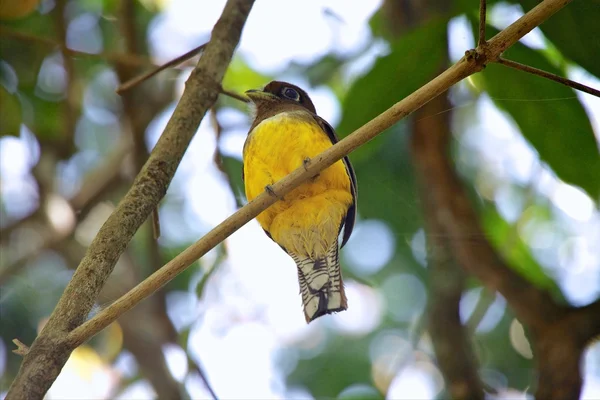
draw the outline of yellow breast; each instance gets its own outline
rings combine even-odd
[[[249,201],[264,191],[266,186],[275,183],[302,165],[306,158],[312,158],[332,146],[330,139],[317,123],[293,113],[282,113],[263,121],[250,132],[244,148],[244,174],[246,195]],[[338,227],[352,201],[349,176],[342,161],[338,161],[315,177],[284,196],[284,200],[277,203],[262,213],[257,218],[262,227],[270,233],[276,241],[283,245],[275,236],[285,235],[279,229],[284,229],[287,224],[303,229],[309,229],[313,226],[320,224],[325,220],[331,219]],[[287,220],[276,223],[277,227],[273,226],[274,218],[285,212]],[[337,231],[335,237],[337,241]]]

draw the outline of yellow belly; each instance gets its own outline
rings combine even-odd
[[[338,161],[311,180],[303,184],[284,196],[284,200],[278,202],[260,214],[257,219],[263,228],[270,233],[273,239],[289,252],[302,256],[317,257],[324,255],[337,238],[340,225],[352,201],[349,177],[342,161]],[[264,191],[266,186],[275,183],[303,164],[305,158],[312,158],[331,146],[331,141],[318,124],[283,113],[268,119],[257,125],[249,135],[244,150],[244,175],[246,195],[249,201]]]

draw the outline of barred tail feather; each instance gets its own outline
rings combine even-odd
[[[325,257],[315,259],[308,257],[298,257],[297,255],[291,254],[298,267],[298,275],[300,287],[300,291],[303,301],[305,317],[308,323],[323,315],[345,310],[347,309],[347,300],[345,295],[339,260],[337,243],[334,243],[329,250]]]

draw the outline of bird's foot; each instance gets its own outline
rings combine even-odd
[[[308,168],[311,162],[311,159],[308,157],[306,157],[303,161],[303,165],[305,170],[308,170]]]
[[[271,196],[276,198],[279,200],[283,200],[283,197],[278,195],[274,190],[272,186],[270,185],[266,185],[265,187],[265,191]]]
[[[308,167],[309,167],[312,160],[308,157],[307,157],[303,160],[303,164],[305,171],[308,171]],[[317,174],[311,178],[311,182],[312,180],[313,182],[318,178],[320,174]]]

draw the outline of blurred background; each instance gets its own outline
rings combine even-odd
[[[85,345],[75,350],[48,394],[48,399],[93,399],[210,398],[205,378],[220,398],[316,398],[428,399],[448,397],[423,317],[431,289],[426,262],[426,238],[409,143],[410,132],[418,122],[443,118],[451,129],[451,156],[482,222],[487,237],[510,266],[566,304],[585,305],[600,297],[600,155],[600,99],[497,64],[451,88],[446,109],[418,112],[351,154],[359,185],[359,217],[354,234],[341,254],[349,304],[347,312],[304,323],[294,262],[252,221],[168,284]],[[0,3],[0,247],[0,399],[5,395],[22,359],[12,353],[14,337],[29,345],[49,316],[91,240],[130,185],[168,121],[196,58],[161,74],[119,97],[116,86],[207,41],[224,4],[224,0],[31,0]],[[479,1],[335,0],[290,1],[257,0],[222,86],[237,93],[261,87],[273,79],[291,81],[307,90],[321,116],[330,122],[342,138],[416,89],[475,46]],[[150,221],[141,228],[118,263],[96,306],[100,310],[179,253],[246,202],[241,179],[241,151],[250,123],[245,103],[222,96],[201,124],[159,209],[162,236],[155,242]],[[532,352],[526,331],[500,296],[486,291],[471,278],[460,302],[460,316],[472,334],[482,380],[502,398],[530,398],[534,376]],[[600,88],[600,44],[597,40],[600,2],[576,0],[507,52],[506,57]],[[534,0],[488,1],[489,38],[538,3]],[[585,353],[583,398],[600,398],[600,346],[598,342]]]

